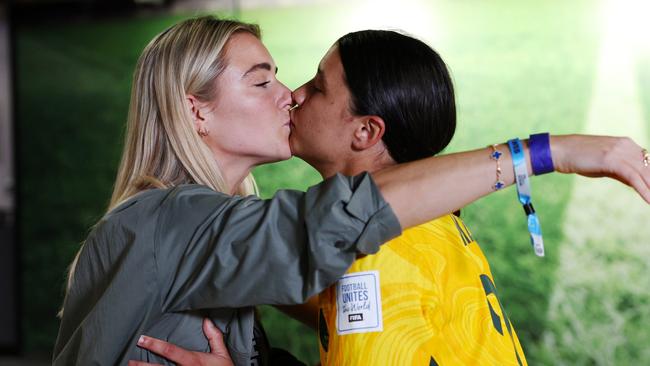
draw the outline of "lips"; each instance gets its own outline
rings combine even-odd
[[[289,112],[290,118],[289,122],[292,129],[293,129],[297,126],[294,123],[295,117],[295,113],[298,111],[293,110]]]

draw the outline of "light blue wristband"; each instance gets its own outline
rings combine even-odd
[[[508,141],[508,145],[511,152],[516,183],[518,198],[523,207],[527,217],[528,230],[530,235],[531,241],[535,254],[540,257],[544,256],[544,247],[541,226],[538,218],[532,204],[531,195],[530,176],[529,178],[522,142],[517,138]]]

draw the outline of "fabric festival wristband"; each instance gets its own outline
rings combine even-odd
[[[554,171],[554,166],[551,153],[550,144],[550,137],[548,133],[542,133],[538,134],[534,134],[529,136],[529,148],[533,173],[535,175],[540,175],[552,172]]]
[[[523,207],[527,217],[528,230],[530,235],[531,241],[535,254],[540,257],[544,257],[544,246],[540,223],[532,204],[531,197],[530,178],[527,171],[527,166],[521,141],[517,139],[508,140],[508,145],[511,152],[516,183],[518,198]]]

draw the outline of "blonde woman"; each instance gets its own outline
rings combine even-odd
[[[160,338],[192,351],[208,351],[210,347],[202,331],[203,317],[210,318],[223,333],[234,365],[266,364],[268,353],[262,329],[256,324],[253,306],[260,304],[299,304],[333,284],[346,270],[358,254],[376,253],[380,244],[398,235],[402,229],[439,217],[491,192],[495,165],[482,150],[419,161],[349,178],[336,175],[306,192],[282,191],[269,200],[256,199],[250,170],[256,165],[289,158],[291,94],[275,77],[276,65],[259,38],[259,29],[253,25],[205,17],[184,21],[159,34],[143,51],[135,71],[125,147],[108,213],[96,224],[71,267],[68,288],[53,359],[54,365],[83,364],[124,364],[130,359],[164,363],[168,361],[136,345],[141,333]],[[553,139],[553,158],[559,171],[614,176],[632,184],[650,202],[650,169],[638,168],[641,149],[628,139],[577,137]],[[505,169],[501,178],[508,185],[514,181],[513,173]],[[370,124],[360,124],[359,136],[369,136]]]

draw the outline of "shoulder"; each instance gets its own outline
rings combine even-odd
[[[393,240],[395,241],[413,243],[433,243],[443,241],[449,241],[454,242],[462,240],[463,235],[467,237],[471,236],[465,225],[461,219],[453,215],[449,214],[439,218],[405,230],[400,237]]]
[[[127,226],[140,227],[151,221],[157,221],[161,215],[183,216],[188,215],[192,216],[191,212],[198,213],[214,210],[225,203],[235,200],[242,200],[240,196],[232,196],[212,190],[206,186],[195,184],[188,184],[164,189],[152,189],[141,192],[129,198],[112,209],[103,216],[93,228],[93,232],[102,227]]]
[[[213,190],[207,186],[196,184],[186,184],[173,187],[168,189],[160,190],[161,204],[170,204],[187,202],[190,203],[204,199],[228,199],[237,196],[232,196],[219,192]]]
[[[209,212],[213,212],[220,207],[238,203],[243,200],[258,199],[254,196],[250,196],[244,197],[236,195],[230,195],[220,192],[215,191],[206,186],[197,184],[186,184],[163,190],[159,194],[159,204],[161,209],[166,213],[186,215],[192,212],[196,214]]]
[[[429,268],[433,266],[443,265],[451,260],[462,260],[470,254],[471,247],[475,246],[469,244],[475,242],[469,231],[461,219],[451,214],[405,230],[402,235],[387,243],[387,246],[403,257],[413,258],[415,262],[422,266]]]
[[[459,243],[466,246],[475,241],[471,232],[463,220],[459,217],[453,214],[449,214],[438,219],[429,222],[422,225],[422,229],[428,232],[431,236]]]

